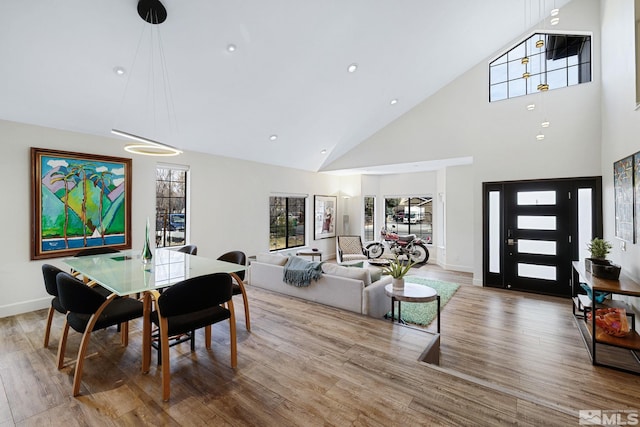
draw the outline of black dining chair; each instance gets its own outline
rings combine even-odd
[[[192,255],[197,255],[197,250],[198,250],[196,245],[191,244],[182,247],[178,249],[178,252],[181,252],[186,253]]]
[[[65,272],[57,273],[56,280],[60,305],[67,313],[58,349],[58,369],[63,369],[69,327],[83,334],[76,360],[76,366],[73,383],[73,397],[79,394],[84,361],[90,338],[91,332],[119,324],[121,325],[121,341],[123,346],[128,346],[128,321],[143,316],[143,303],[134,298],[116,298],[115,293],[105,297],[93,288],[87,285],[70,274]]]
[[[59,299],[56,278],[57,274],[64,271],[50,264],[42,264],[42,271],[46,292],[53,297],[48,312],[47,320],[44,339],[44,348],[48,347],[50,336],[50,331],[54,314],[56,311],[62,314],[66,314],[66,310],[62,306]]]
[[[241,270],[231,276],[235,278],[233,285],[233,295],[242,295],[245,315],[245,324],[247,331],[250,331],[250,318],[248,298],[244,284],[245,270]],[[230,251],[217,258],[219,260],[246,266],[247,258],[244,252],[240,251]]]
[[[153,294],[156,301],[156,310],[152,312],[150,317],[152,322],[159,327],[160,333],[159,340],[161,345],[157,356],[162,358],[162,392],[163,400],[168,400],[170,396],[170,350],[169,337],[176,336],[205,328],[205,345],[207,349],[211,349],[211,325],[229,319],[231,366],[234,369],[237,365],[237,353],[235,319],[232,297],[232,284],[231,275],[224,273],[215,273],[184,280],[165,289],[161,294],[153,290]]]

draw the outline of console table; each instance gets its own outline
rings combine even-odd
[[[623,295],[631,297],[640,297],[640,283],[622,274],[618,280],[612,280],[604,279],[594,276],[586,270],[583,262],[576,261],[572,263],[574,274],[572,282],[573,310],[574,315],[593,364],[604,366],[640,375],[640,336],[635,330],[635,316],[632,309],[622,301],[616,300],[606,300],[601,304],[595,304],[585,295],[578,293],[580,282],[586,283],[591,289],[594,296],[598,292],[605,292],[614,295]],[[626,337],[617,337],[609,335],[596,325],[595,309],[607,307],[625,308],[631,320],[631,331]],[[588,322],[587,315],[591,311],[591,318]]]

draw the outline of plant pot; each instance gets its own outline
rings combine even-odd
[[[584,265],[585,263],[585,271],[590,272],[592,272],[592,266],[593,264],[604,265],[610,265],[610,261],[607,260],[602,258],[585,258]]]
[[[392,286],[394,291],[400,291],[404,290],[404,278],[392,278]]]
[[[621,270],[621,266],[611,263],[606,265],[602,264],[592,264],[592,275],[603,279],[618,280]]]

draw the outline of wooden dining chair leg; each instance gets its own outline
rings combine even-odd
[[[204,329],[205,329],[205,345],[206,349],[211,349],[211,325],[207,325]]]
[[[87,328],[85,332],[82,337],[77,357],[73,383],[73,395],[74,397],[79,395],[80,388],[83,368],[84,364],[85,356],[91,334],[91,329]]]
[[[57,365],[58,371],[64,367],[64,359],[66,350],[66,346],[69,329],[69,325],[66,318],[65,319],[63,328],[58,347]]]
[[[241,282],[240,286],[242,291],[242,295],[244,307],[245,315],[245,323],[247,331],[251,331],[250,320],[249,305],[247,296],[246,291],[243,284]]]
[[[129,329],[129,322],[121,322],[123,323],[119,324],[120,328],[121,338],[121,342],[124,347],[128,347]]]
[[[170,396],[170,367],[169,348],[168,325],[167,318],[160,319],[160,334],[159,334],[161,354],[160,356],[162,360],[162,384],[163,392],[162,390],[163,401],[168,401]]]
[[[55,311],[55,309],[51,306],[48,311],[47,323],[46,326],[44,340],[44,348],[48,347],[50,335],[50,331],[52,323],[53,315]]]
[[[243,282],[237,274],[231,273],[232,278],[237,282],[240,288],[244,306],[245,318],[245,325],[246,329],[250,332],[251,328],[250,323],[250,316],[248,299],[246,289]]]
[[[227,302],[227,307],[230,312],[230,316],[229,320],[230,324],[230,336],[231,358],[231,367],[236,369],[237,365],[237,350],[236,329],[236,325],[234,309],[232,299]]]

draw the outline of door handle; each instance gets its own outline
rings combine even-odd
[[[517,240],[512,238],[508,238],[510,239],[507,239],[507,245],[512,246],[516,245],[517,244]]]

